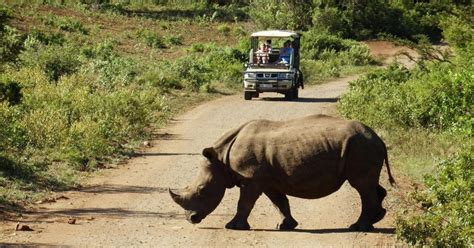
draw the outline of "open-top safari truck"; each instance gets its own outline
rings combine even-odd
[[[259,93],[268,92],[277,92],[285,95],[285,99],[289,100],[298,98],[298,91],[300,87],[303,88],[303,76],[300,70],[300,36],[297,32],[276,30],[269,30],[252,33],[251,38],[251,48],[249,56],[249,62],[245,64],[244,79],[244,100],[250,100],[254,97],[259,97]],[[287,52],[284,57],[283,51]]]

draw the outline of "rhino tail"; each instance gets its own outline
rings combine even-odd
[[[388,157],[388,154],[387,149],[385,143],[384,144],[382,140],[385,155],[384,159],[386,167],[387,165],[387,170],[389,178],[389,181],[392,186],[394,186],[396,183],[394,178],[391,173]]]

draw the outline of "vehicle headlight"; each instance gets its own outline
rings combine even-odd
[[[293,75],[292,73],[279,73],[278,76],[279,79],[292,79]]]
[[[244,76],[245,79],[250,78],[255,78],[256,77],[256,73],[245,73]]]

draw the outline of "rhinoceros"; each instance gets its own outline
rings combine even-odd
[[[172,199],[184,209],[187,220],[194,224],[199,223],[217,207],[223,198],[226,188],[241,187],[236,214],[231,221],[226,224],[226,229],[246,230],[251,229],[247,219],[256,201],[262,193],[266,195],[281,213],[282,219],[277,228],[281,230],[293,230],[299,223],[292,217],[287,195],[308,199],[314,199],[326,196],[338,190],[346,180],[358,191],[362,204],[361,216],[349,228],[355,231],[369,231],[373,229],[373,224],[381,220],[387,211],[382,207],[382,202],[388,192],[379,184],[379,176],[385,160],[390,184],[395,182],[389,167],[386,146],[379,136],[370,128],[358,121],[351,121],[324,115],[315,115],[287,121],[253,120],[225,133],[212,147],[205,148],[202,152],[203,157],[199,174],[195,182],[180,193],[176,193],[169,189]]]

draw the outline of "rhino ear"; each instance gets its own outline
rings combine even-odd
[[[215,161],[213,160],[217,159],[217,153],[213,147],[207,147],[209,148],[204,148],[202,152],[203,156],[204,156],[210,160],[211,161]]]

